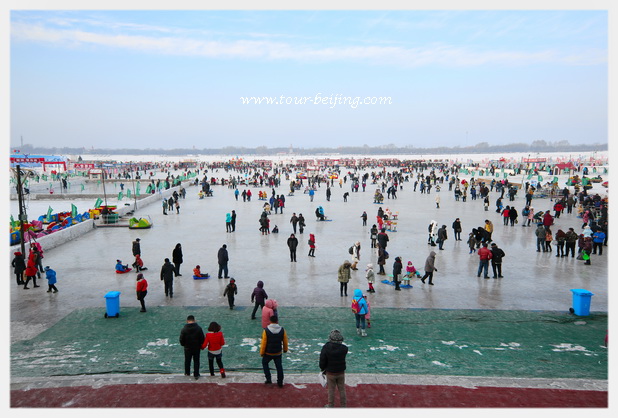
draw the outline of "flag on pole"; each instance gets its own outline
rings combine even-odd
[[[54,209],[50,206],[49,205],[46,217],[46,219],[48,223],[51,222],[51,217],[53,210]]]
[[[538,181],[540,181],[538,182],[543,181],[543,177],[540,175],[538,175]]]
[[[139,180],[136,184],[136,196],[140,196],[140,183]]]
[[[130,200],[131,196],[131,191],[132,190],[128,189],[126,194],[127,198],[129,198]]]
[[[73,204],[71,204],[71,217],[74,218],[77,216],[77,207]]]
[[[82,193],[85,189],[85,185],[83,184],[81,184],[81,191]]]
[[[123,192],[121,192],[123,191],[119,192],[118,196],[118,200],[121,201],[123,197]]]
[[[95,201],[94,208],[96,209],[100,207],[103,201],[101,198],[97,198],[96,203]]]

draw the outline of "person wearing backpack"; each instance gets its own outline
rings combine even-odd
[[[528,220],[528,224],[529,224],[529,220],[528,217],[530,213],[530,209],[529,206],[525,206],[523,210],[522,211],[523,222],[522,223],[522,227],[526,227],[526,220]]]
[[[354,289],[354,296],[352,300],[352,310],[355,315],[356,322],[357,334],[364,337],[367,336],[366,329],[366,321],[365,317],[368,311],[367,303],[360,289]]]

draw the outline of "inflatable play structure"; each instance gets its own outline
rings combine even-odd
[[[90,212],[85,212],[81,214],[77,214],[73,217],[71,212],[61,212],[53,214],[39,216],[37,220],[33,220],[24,224],[22,229],[22,225],[20,221],[11,221],[10,226],[10,245],[16,245],[20,243],[22,238],[22,230],[26,241],[37,239],[57,231],[62,230],[91,218]]]
[[[73,210],[63,212],[51,213],[51,207],[47,213],[38,217],[37,219],[24,224],[23,231],[24,238],[22,235],[22,226],[20,221],[15,221],[11,218],[10,227],[10,245],[16,245],[20,243],[22,238],[28,242],[80,223],[90,219],[96,219],[104,215],[109,221],[118,219],[118,214],[114,213],[116,206],[109,205],[101,207],[102,199],[97,199],[94,205],[96,209],[90,209],[82,213],[77,213],[77,208],[73,205]]]
[[[152,227],[152,221],[149,219],[140,218],[138,219],[134,217],[130,219],[129,220],[129,229],[147,229]]]

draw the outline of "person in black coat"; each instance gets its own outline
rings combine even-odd
[[[386,274],[384,268],[385,262],[386,264],[386,256],[387,252],[384,248],[383,249],[379,243],[378,246],[378,258],[377,262],[379,266],[379,272],[375,274],[381,275],[385,275]]]
[[[340,401],[340,407],[346,407],[347,401],[345,387],[346,356],[348,352],[348,347],[342,343],[344,339],[339,330],[335,329],[330,332],[328,342],[322,348],[319,359],[319,369],[326,374],[328,390],[328,402],[327,407],[334,407],[335,388],[339,389]]]
[[[21,252],[17,251],[18,252],[14,252],[14,258],[11,264],[14,269],[14,273],[16,277],[17,285],[23,285],[24,283],[23,278],[23,274],[26,269],[26,265],[24,256]]]
[[[182,276],[180,273],[180,265],[182,264],[183,260],[183,256],[182,252],[181,245],[180,243],[177,243],[173,251],[172,256],[172,261],[174,264],[175,270],[174,272],[176,277]]]
[[[165,291],[165,295],[173,298],[173,281],[174,277],[175,269],[174,265],[170,262],[169,258],[165,258],[165,262],[161,269],[160,277],[163,282],[164,280]]]
[[[201,347],[204,341],[205,336],[201,327],[196,323],[193,315],[189,315],[187,318],[186,324],[181,331],[179,339],[180,345],[184,347],[185,361],[184,365],[185,367],[185,376],[190,376],[191,363],[193,360],[194,370],[194,376],[197,381],[200,375],[199,371],[200,367],[200,357]]]
[[[482,227],[478,227],[476,237],[479,237],[476,239],[482,243],[487,243],[492,240],[491,239],[490,233]]]
[[[447,232],[446,225],[442,225],[442,227],[438,230],[437,235],[437,242],[439,246],[439,250],[443,250],[443,246],[448,237],[447,236]]]
[[[517,221],[518,213],[515,207],[511,207],[509,211],[509,215],[510,223],[511,226],[514,226],[516,221]]]
[[[224,278],[229,278],[228,273],[228,265],[229,257],[226,244],[223,244],[221,248],[218,251],[217,257],[218,261],[219,268],[218,273],[218,278],[221,279],[223,272]]]
[[[386,230],[387,229],[383,228],[382,229],[377,235],[377,241],[380,247],[386,250],[389,239],[389,238],[387,234],[386,235]]]
[[[137,255],[141,255],[140,238],[136,238],[132,243],[132,253],[134,257]]]
[[[454,236],[456,241],[461,241],[461,233],[462,229],[460,219],[458,218],[456,218],[452,225],[452,228],[454,232]]]
[[[289,246],[291,262],[296,262],[296,251],[298,244],[298,239],[296,238],[294,234],[291,234],[287,241],[288,248]]]
[[[395,284],[395,290],[401,290],[400,287],[400,278],[402,271],[402,262],[400,257],[396,257],[393,266],[393,280]]]
[[[502,259],[505,255],[504,251],[498,247],[496,243],[491,243],[491,251],[492,255],[491,262],[493,273],[493,279],[502,278]]]

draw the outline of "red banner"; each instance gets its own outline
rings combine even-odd
[[[76,163],[72,166],[76,169],[93,169],[95,168],[95,164],[91,163]]]
[[[38,157],[34,158],[20,157],[11,157],[10,160],[11,163],[41,163],[45,161],[45,159],[43,158]]]
[[[523,158],[523,162],[528,163],[544,163],[548,160],[545,158]]]

